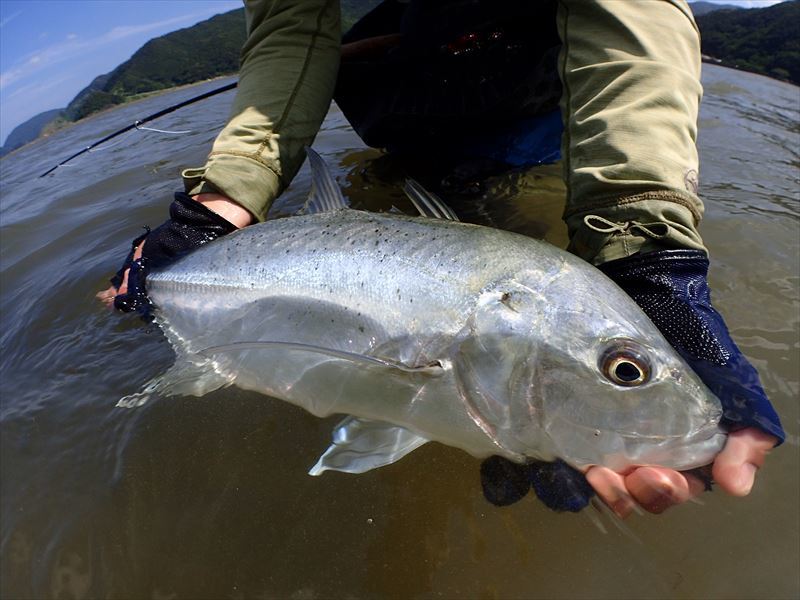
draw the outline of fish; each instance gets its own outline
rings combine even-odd
[[[720,403],[628,295],[592,265],[548,243],[511,232],[462,222],[441,200],[410,179],[404,188],[422,215],[365,212],[350,208],[322,158],[309,148],[313,187],[303,213],[250,226],[207,244],[147,277],[156,321],[177,353],[174,365],[137,395],[121,400],[122,407],[144,402],[151,395],[201,395],[232,385],[294,404],[319,417],[342,414],[329,446],[308,473],[316,476],[327,470],[362,473],[394,462],[432,440],[464,451],[480,459],[496,454],[517,462],[562,460],[580,471],[597,464],[621,472],[634,466],[655,465],[683,471],[710,463],[725,443]]]

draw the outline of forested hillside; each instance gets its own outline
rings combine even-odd
[[[763,74],[800,85],[800,0],[793,0],[765,8],[746,10],[718,10],[695,18],[701,31],[702,53],[719,59],[723,65]]]
[[[54,120],[60,117],[62,113],[62,109],[55,109],[38,114],[14,128],[8,136],[4,144],[0,150],[0,157],[20,147],[37,138],[45,127]]]
[[[70,120],[77,120],[111,105],[118,104],[135,95],[194,82],[236,72],[239,66],[239,52],[245,40],[245,21],[243,8],[219,15],[190,27],[150,40],[127,61],[108,74],[98,77],[69,104],[66,110],[66,117]]]

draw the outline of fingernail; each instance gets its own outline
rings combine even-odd
[[[737,487],[740,493],[743,495],[749,494],[753,486],[757,468],[753,463],[746,463],[741,466],[737,480]]]
[[[613,502],[611,508],[616,515],[623,519],[627,518],[634,510],[636,504],[630,497],[622,497]]]

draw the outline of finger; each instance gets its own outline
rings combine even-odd
[[[117,288],[111,285],[108,289],[98,292],[95,297],[103,303],[106,308],[113,308],[114,299],[118,292]]]
[[[128,280],[130,269],[126,269],[123,274],[123,278],[119,288],[115,293],[115,295],[123,294],[127,293],[128,289]]]
[[[671,507],[685,502],[698,493],[702,492],[702,485],[698,479],[699,489],[695,486],[694,490],[685,476],[677,471],[658,467],[640,467],[625,477],[625,486],[633,498],[646,510],[654,514],[659,514]]]
[[[112,286],[107,289],[98,292],[95,297],[102,302],[106,302],[110,300],[113,300],[113,296],[117,294],[117,289]]]
[[[621,518],[626,518],[630,513],[636,509],[636,503],[627,490],[625,484],[625,480],[623,476],[611,470],[604,467],[595,466],[590,468],[586,473],[586,479],[596,492],[601,499]]]
[[[113,285],[108,288],[97,293],[95,297],[108,307],[113,307],[115,295],[127,293],[127,288],[129,269],[124,272],[122,281],[119,288],[115,288]]]
[[[137,260],[141,258],[144,244],[146,240],[143,240],[137,247],[134,253],[133,260]]]
[[[767,434],[755,428],[748,428],[729,434],[725,447],[715,460],[712,471],[715,480],[723,490],[734,496],[745,496],[749,494],[753,486],[757,470],[762,466],[767,455],[777,441],[775,437]]]

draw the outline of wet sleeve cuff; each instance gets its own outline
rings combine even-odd
[[[282,192],[282,185],[277,174],[258,160],[244,155],[217,153],[208,162],[205,167],[185,169],[182,173],[186,194],[193,195],[204,193],[218,193],[226,196],[245,208],[259,221],[266,220],[267,213],[274,200]]]

